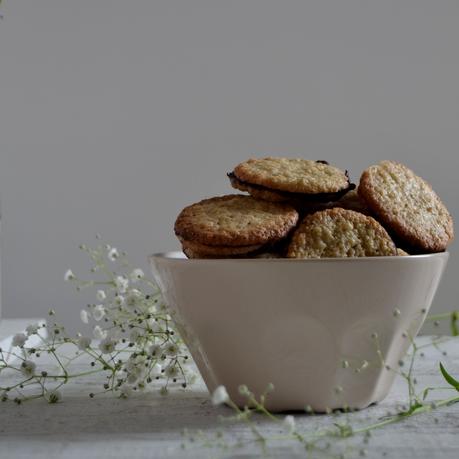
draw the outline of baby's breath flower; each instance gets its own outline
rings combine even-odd
[[[103,301],[106,299],[106,294],[104,290],[98,290],[96,294],[97,299],[102,302]]]
[[[111,339],[109,338],[105,338],[100,342],[99,347],[100,351],[104,354],[108,354],[112,353],[115,349],[115,347],[116,343]]]
[[[188,384],[192,385],[193,384],[197,381],[198,377],[198,376],[195,372],[191,371],[189,371],[185,374],[187,375],[187,380]]]
[[[21,371],[24,376],[29,377],[35,374],[36,364],[32,361],[28,360],[24,360],[21,364]]]
[[[179,371],[176,366],[172,365],[171,365],[167,367],[165,371],[165,375],[169,378],[175,378],[178,376],[179,372]]]
[[[161,346],[156,344],[151,346],[150,345],[149,351],[150,355],[154,356],[152,357],[160,358],[165,352]]]
[[[133,369],[129,374],[127,378],[127,382],[131,384],[133,384],[143,377],[145,372],[144,373],[144,368],[140,366],[137,366],[133,368]]]
[[[125,300],[125,298],[121,295],[116,295],[114,299],[115,304],[119,306],[122,306],[124,304]]]
[[[124,294],[127,290],[129,282],[127,278],[123,276],[117,276],[115,279],[115,283],[116,287],[120,293]]]
[[[90,318],[88,311],[84,309],[83,308],[80,312],[80,318],[83,323],[88,324],[89,320],[89,316]]]
[[[168,343],[166,346],[165,351],[166,355],[171,356],[175,356],[178,354],[179,350],[178,346],[174,343]]]
[[[250,396],[251,393],[250,392],[247,386],[248,385],[243,384],[238,387],[238,392],[239,390],[240,395],[246,396]]]
[[[126,305],[131,308],[135,308],[137,306],[138,302],[142,296],[140,291],[136,289],[131,289],[125,301]]]
[[[99,304],[100,305],[96,305],[93,309],[93,316],[96,321],[100,321],[105,315],[105,308],[103,305]]]
[[[93,334],[95,338],[101,340],[105,338],[106,336],[106,331],[101,328],[100,326],[96,325],[93,330]]]
[[[138,268],[136,269],[135,269],[131,272],[130,277],[133,282],[136,282],[141,279],[144,278],[144,273],[142,269]]]
[[[216,406],[219,405],[223,404],[229,401],[230,399],[226,389],[225,386],[221,385],[216,388],[212,394],[211,400],[212,404]]]
[[[133,384],[138,381],[144,379],[146,371],[146,368],[144,363],[136,362],[132,367],[132,368],[128,376],[127,381],[128,383]]]
[[[158,363],[155,363],[152,367],[150,372],[152,376],[156,376],[160,375],[162,370],[162,366]]]
[[[52,390],[46,394],[46,398],[48,402],[48,403],[52,404],[60,402],[62,399],[62,395],[60,391],[58,390]]]
[[[69,269],[65,272],[64,277],[65,281],[70,281],[75,280],[76,277],[75,276],[71,269]]]
[[[137,366],[138,365],[144,365],[147,358],[145,355],[139,354],[141,355],[137,355],[134,360]]]
[[[116,261],[119,257],[119,253],[117,249],[113,247],[108,252],[108,258],[112,261]]]
[[[306,413],[310,414],[313,413],[313,407],[312,409],[311,405],[307,404],[309,405],[306,405],[304,409]]]
[[[92,273],[97,272],[107,278],[95,281],[78,279],[69,268],[64,277],[66,281],[74,281],[78,291],[85,286],[104,285],[104,289],[96,290],[97,303],[80,311],[80,319],[87,325],[91,320],[102,321],[107,325],[96,325],[92,330],[94,338],[100,341],[98,345],[92,343],[92,335],[88,336],[78,333],[74,339],[68,335],[65,328],[52,319],[47,329],[50,340],[43,341],[37,349],[20,350],[19,362],[11,365],[22,379],[14,387],[1,387],[0,400],[13,400],[19,404],[29,397],[41,397],[51,403],[60,401],[62,396],[55,386],[65,384],[68,380],[94,372],[103,372],[106,377],[104,387],[105,391],[116,390],[121,397],[126,397],[134,390],[142,390],[155,379],[160,379],[165,383],[160,393],[164,395],[168,392],[168,382],[180,382],[184,388],[196,378],[196,374],[190,371],[187,365],[191,360],[169,316],[167,307],[161,300],[153,283],[144,284],[139,281],[146,276],[140,268],[127,270],[128,264],[116,263],[116,273],[109,266],[110,262],[127,255],[109,246],[99,245],[93,249],[82,245],[81,249],[89,255],[93,264]],[[80,373],[65,369],[60,365],[61,345],[73,344],[76,358],[85,351],[93,356],[89,363],[92,371]],[[40,324],[30,324],[24,332],[13,336],[13,347],[25,347],[28,337],[40,333]],[[34,359],[45,353],[57,359],[58,366],[49,374],[46,370],[38,371]],[[6,361],[5,356],[15,352],[2,350],[0,356],[0,372]],[[55,316],[54,310],[49,310],[49,317]]]
[[[134,329],[130,332],[129,337],[130,342],[135,343],[138,341],[141,336],[141,334],[139,330],[138,329]]]
[[[36,334],[37,334],[38,330],[39,330],[40,326],[39,324],[31,324],[26,327],[26,332],[28,336],[30,336]]]
[[[15,346],[19,347],[23,347],[28,338],[27,337],[24,333],[19,333],[15,335],[14,336],[12,340],[12,346],[15,347]]]
[[[274,391],[275,388],[273,383],[268,383],[268,384],[265,391],[266,393],[270,393]]]
[[[292,415],[288,415],[284,418],[283,422],[283,426],[286,431],[290,434],[294,432],[296,427],[295,424],[295,420],[293,416]]]
[[[81,350],[84,350],[90,347],[91,343],[91,339],[88,337],[84,336],[80,336],[77,341],[78,348]]]
[[[124,367],[127,372],[131,372],[135,370],[136,364],[135,365],[135,361],[131,356],[125,363]]]
[[[120,397],[123,398],[128,398],[132,393],[132,387],[127,384],[124,384],[119,388],[120,392]]]

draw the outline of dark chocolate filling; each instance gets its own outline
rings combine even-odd
[[[291,192],[269,188],[261,185],[255,184],[241,180],[232,172],[226,174],[230,180],[240,183],[242,185],[246,185],[262,191],[267,191],[274,192],[288,199],[300,199],[305,201],[318,202],[329,202],[338,200],[351,190],[355,189],[356,185],[350,182],[347,169],[345,173],[348,182],[348,186],[342,190],[337,192],[321,193],[303,193]],[[317,162],[326,163],[323,161],[319,161]]]

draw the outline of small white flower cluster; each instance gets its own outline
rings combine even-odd
[[[292,434],[296,430],[296,426],[294,416],[290,415],[288,415],[284,418],[283,422],[283,426],[286,431],[288,434]]]
[[[77,279],[72,271],[73,270],[68,269],[65,273],[64,277],[65,281],[71,281]]]
[[[181,379],[185,388],[188,371],[185,367],[190,361],[186,348],[171,324],[171,318],[162,302],[158,287],[146,279],[142,268],[129,268],[123,253],[116,248],[107,245],[94,251],[84,247],[96,264],[94,271],[107,271],[104,258],[127,269],[127,274],[121,273],[117,270],[104,286],[96,291],[97,304],[90,305],[79,313],[83,324],[89,324],[92,318],[95,322],[101,322],[93,327],[93,338],[99,341],[98,348],[102,355],[110,355],[119,351],[120,347],[132,351],[130,357],[116,367],[116,380],[115,389],[119,390],[121,396],[126,397],[134,390],[144,387],[146,382],[161,379],[165,381],[167,386],[169,381],[176,382]],[[79,349],[87,349],[90,345],[91,339],[81,336],[78,343]],[[149,294],[145,294],[142,287],[148,287],[154,291]]]
[[[161,297],[158,287],[146,277],[142,269],[130,267],[125,253],[110,245],[100,245],[93,249],[81,244],[80,249],[86,252],[94,263],[91,272],[106,276],[104,280],[82,280],[69,268],[63,278],[75,286],[77,290],[90,287],[96,287],[95,297],[96,301],[80,311],[80,319],[84,325],[93,325],[89,333],[80,333],[74,338],[67,335],[64,327],[55,323],[48,326],[49,341],[35,348],[27,347],[27,341],[30,336],[39,332],[39,324],[31,324],[25,332],[16,334],[12,339],[13,354],[19,361],[17,371],[25,379],[17,384],[15,401],[19,403],[28,399],[27,390],[34,386],[38,388],[39,394],[51,404],[62,400],[61,386],[72,376],[70,367],[59,359],[58,348],[62,345],[74,344],[77,354],[91,356],[91,371],[108,372],[107,381],[104,385],[104,392],[112,391],[125,399],[137,390],[142,390],[150,383],[157,381],[160,386],[160,393],[166,395],[170,384],[179,383],[185,388],[196,376],[188,368],[191,361],[187,350],[176,330]],[[33,358],[39,356],[41,352],[56,357],[60,374],[51,373],[46,369],[38,368]],[[3,367],[12,367],[5,358],[6,351],[0,350],[0,374]],[[10,388],[0,386],[1,400],[8,400]],[[52,387],[52,381],[61,381]],[[54,311],[50,311],[50,316],[54,316]]]
[[[221,385],[214,390],[211,399],[213,405],[220,405],[226,403],[230,400],[228,393],[225,387]]]

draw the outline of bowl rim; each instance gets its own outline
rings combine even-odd
[[[272,263],[318,263],[341,262],[339,263],[390,261],[394,262],[404,260],[414,262],[419,259],[440,258],[448,259],[450,254],[448,251],[414,255],[388,256],[356,257],[338,257],[316,258],[226,258],[200,258],[192,259],[180,257],[176,255],[184,255],[181,250],[160,252],[149,255],[147,259],[151,262],[157,259],[181,263],[202,264],[206,263],[210,264],[219,263],[261,263],[265,262]]]

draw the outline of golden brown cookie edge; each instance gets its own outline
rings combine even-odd
[[[204,245],[231,246],[242,246],[264,244],[278,241],[286,237],[292,229],[296,226],[299,217],[297,211],[290,205],[283,203],[274,203],[266,201],[258,200],[250,196],[233,194],[205,199],[184,208],[180,213],[175,222],[174,229],[176,235],[190,241],[195,241]],[[263,228],[253,229],[244,235],[237,231],[209,231],[196,229],[196,225],[193,225],[192,219],[190,214],[191,210],[194,206],[202,205],[214,201],[223,201],[235,198],[234,197],[250,200],[254,200],[277,209],[284,212],[286,215],[281,215],[273,216],[273,219],[278,221],[271,221],[270,224]]]
[[[381,222],[386,228],[390,232],[417,252],[439,252],[444,251],[454,238],[454,233],[453,220],[451,215],[444,204],[429,183],[405,165],[399,162],[386,160],[369,167],[362,172],[358,188],[359,195],[364,201],[372,212]],[[384,204],[380,202],[372,191],[373,187],[371,173],[372,169],[378,167],[385,162],[390,163],[408,170],[418,179],[425,183],[440,205],[445,209],[449,216],[445,229],[446,237],[437,241],[422,232],[422,228],[418,228],[419,232],[413,233],[410,229],[409,225],[399,219],[391,217],[391,213],[384,208]]]

